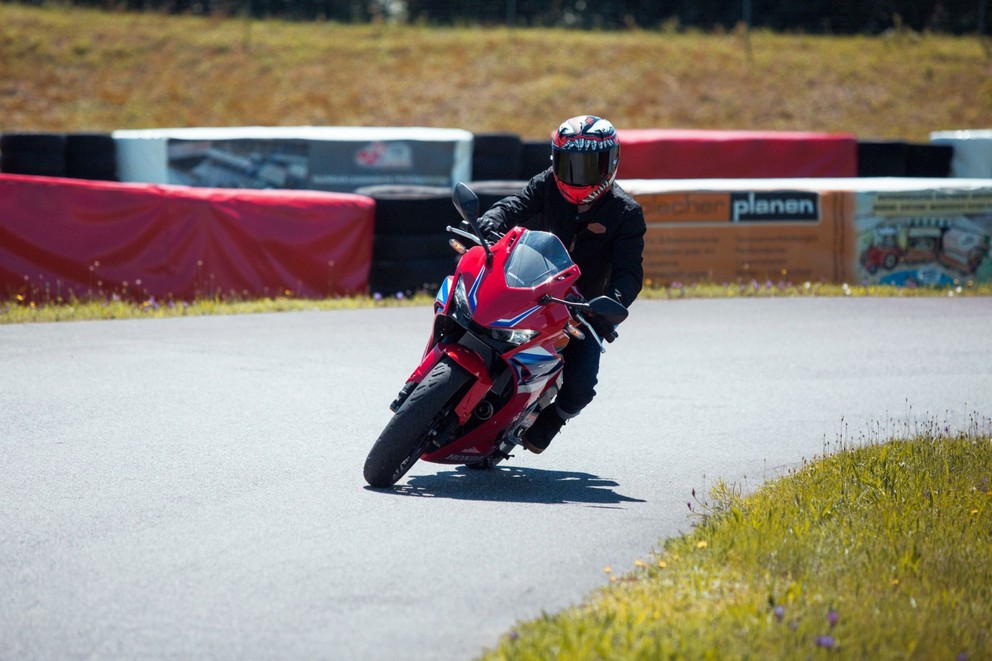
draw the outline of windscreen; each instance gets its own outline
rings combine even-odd
[[[572,266],[573,262],[559,239],[551,233],[536,231],[525,231],[515,245],[505,267],[505,278],[508,286],[520,288],[533,287],[544,282],[548,279]]]

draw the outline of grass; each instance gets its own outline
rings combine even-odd
[[[901,440],[853,445],[810,463],[744,497],[739,489],[719,482],[706,503],[689,501],[688,505],[700,518],[691,533],[666,541],[662,549],[624,575],[605,568],[610,582],[578,607],[520,624],[484,655],[484,660],[683,659],[988,659],[992,653],[992,634],[987,627],[992,598],[992,445],[989,420],[972,419],[969,431],[953,436],[937,424]]]
[[[175,317],[220,314],[240,314],[422,305],[429,305],[434,299],[433,291],[403,292],[387,296],[378,295],[343,298],[309,299],[287,296],[253,299],[206,297],[188,301],[125,298],[113,293],[93,294],[86,298],[54,296],[49,292],[38,291],[26,297],[20,293],[6,300],[0,298],[0,325],[20,323]],[[750,281],[724,284],[685,284],[676,282],[667,287],[647,286],[640,295],[642,300],[661,299],[716,298],[821,297],[925,297],[992,296],[992,284],[968,282],[945,288],[929,287],[911,288],[876,285],[851,286],[846,284],[767,282]]]
[[[693,128],[837,131],[871,137],[927,142],[930,130],[992,127],[992,60],[976,38],[902,33],[885,37],[792,35],[758,31],[750,34],[750,56],[742,34],[642,30],[602,33],[554,29],[456,28],[259,21],[0,4],[0,131],[70,131],[183,126],[298,125],[418,126],[468,128],[474,131],[511,131],[527,138],[545,138],[562,118],[585,112],[603,114],[621,128]]]

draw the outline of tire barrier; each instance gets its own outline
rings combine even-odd
[[[551,147],[551,139],[545,140],[532,140],[524,141],[522,145],[522,150],[520,178],[527,180],[550,167]]]
[[[66,135],[59,133],[5,133],[0,138],[0,173],[55,177],[66,177]]]
[[[433,292],[454,269],[456,256],[448,244],[449,236],[445,228],[450,225],[457,227],[461,219],[452,203],[452,189],[447,187],[382,185],[359,188],[354,193],[371,198],[375,203],[375,218],[371,267],[369,275],[369,290],[374,294],[411,293],[421,291]]]
[[[90,180],[117,181],[117,173],[116,148],[114,140],[110,134],[96,133],[71,133],[66,135],[65,153],[66,177]]]
[[[909,144],[907,148],[906,167],[906,176],[911,177],[942,178],[949,177],[951,173],[951,166],[954,154],[954,149],[951,145],[933,144]]]
[[[517,134],[503,133],[492,133],[490,134],[475,134],[473,138],[472,174],[472,180],[513,179],[520,177],[523,149],[522,139]]]
[[[470,187],[479,197],[480,201],[480,208],[483,214],[494,204],[505,197],[518,193],[528,182],[524,180],[511,181],[507,180],[497,180],[495,181],[479,181],[471,182]]]
[[[200,189],[159,185],[126,184],[0,174],[0,206],[4,211],[0,232],[0,299],[18,297],[23,301],[63,301],[91,296],[165,301],[217,296],[243,298],[286,296],[311,298],[353,295],[367,291],[374,217],[373,201],[361,196],[310,191],[271,191]]]
[[[0,136],[0,173],[110,181],[116,181],[116,149],[114,141],[110,134],[96,133],[7,133]]]
[[[858,177],[905,177],[908,147],[907,143],[896,141],[859,141],[857,147]]]
[[[706,178],[832,178],[855,177],[857,170],[857,141],[852,134],[781,131],[744,131],[661,129],[633,129],[618,131],[623,148],[617,177],[624,179],[685,179]]]
[[[859,141],[857,146],[858,166],[857,177],[948,177],[954,150],[950,145],[926,144],[915,144],[899,141]]]

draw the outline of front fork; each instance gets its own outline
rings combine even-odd
[[[473,382],[468,391],[455,408],[459,425],[466,423],[477,406],[493,386],[493,382],[486,364],[476,353],[467,348],[457,344],[444,344],[438,343],[426,353],[424,360],[418,367],[390,406],[390,408],[395,414],[424,377],[445,354],[474,377]]]

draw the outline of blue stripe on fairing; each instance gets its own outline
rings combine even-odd
[[[442,283],[436,296],[435,300],[443,308],[446,304],[450,293],[452,278],[452,276],[447,276]]]
[[[557,360],[557,356],[555,356],[542,349],[539,349],[533,352],[521,352],[514,355],[513,358],[523,364],[531,364],[549,361],[550,360]]]
[[[530,309],[511,319],[503,319],[495,321],[492,325],[498,327],[512,327],[519,323],[525,318],[541,308],[538,304]]]
[[[477,306],[477,293],[482,280],[483,273],[481,271],[476,278],[468,294],[469,303],[471,312],[474,312]]]

